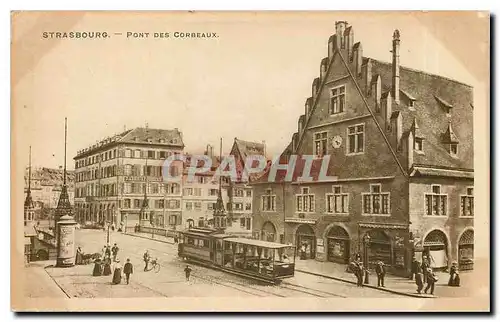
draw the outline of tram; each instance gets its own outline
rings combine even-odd
[[[277,284],[283,279],[294,276],[295,266],[295,246],[234,236],[212,228],[191,228],[188,230],[180,233],[178,249],[178,255],[186,261],[190,262],[268,283]]]

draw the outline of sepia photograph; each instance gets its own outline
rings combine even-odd
[[[146,311],[165,312],[230,311],[249,312],[402,311],[486,312],[490,311],[490,13],[474,11],[317,11],[313,12],[119,11],[12,11],[11,20],[11,310],[15,311]]]

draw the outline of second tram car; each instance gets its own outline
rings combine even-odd
[[[279,283],[282,279],[294,276],[295,266],[295,247],[291,245],[287,245],[259,240],[237,237],[229,235],[217,230],[209,228],[192,228],[188,230],[180,233],[180,237],[178,249],[178,255],[185,260],[235,274],[270,283]]]

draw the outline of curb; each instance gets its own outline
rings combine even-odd
[[[161,242],[173,245],[175,244],[174,242],[170,242],[165,240],[154,239],[146,236],[144,236],[128,233],[123,233],[126,235],[130,236],[137,237],[141,238],[155,241],[160,242]]]
[[[364,287],[366,287],[395,294],[407,296],[417,298],[435,298],[437,297],[431,295],[417,294],[408,293],[389,289],[387,288],[380,288],[372,285],[366,284],[364,284]],[[295,271],[303,273],[322,277],[339,281],[344,282],[355,285],[357,285],[357,283],[350,280],[345,279],[333,276],[326,275],[312,272],[310,272],[298,269],[295,269]]]

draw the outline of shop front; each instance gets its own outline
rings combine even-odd
[[[438,230],[433,230],[424,238],[423,247],[424,247],[423,256],[425,256],[429,259],[431,267],[437,269],[442,269],[448,267],[448,255],[447,251],[448,247],[447,237],[442,231]]]
[[[365,255],[366,261],[372,265],[379,261],[381,261],[387,265],[392,265],[392,247],[391,242],[389,237],[383,230],[379,229],[374,229],[367,232],[364,236],[362,240],[365,251]]]
[[[349,262],[350,254],[350,239],[348,234],[346,230],[339,226],[334,226],[329,230],[327,237],[327,260],[333,262],[342,264],[346,264]]]
[[[296,245],[300,259],[314,259],[316,254],[316,237],[313,228],[307,224],[303,224],[298,227],[296,234]]]
[[[464,231],[461,236],[458,243],[458,260],[459,270],[473,270],[474,250],[474,231],[471,229],[467,229],[469,230]]]

